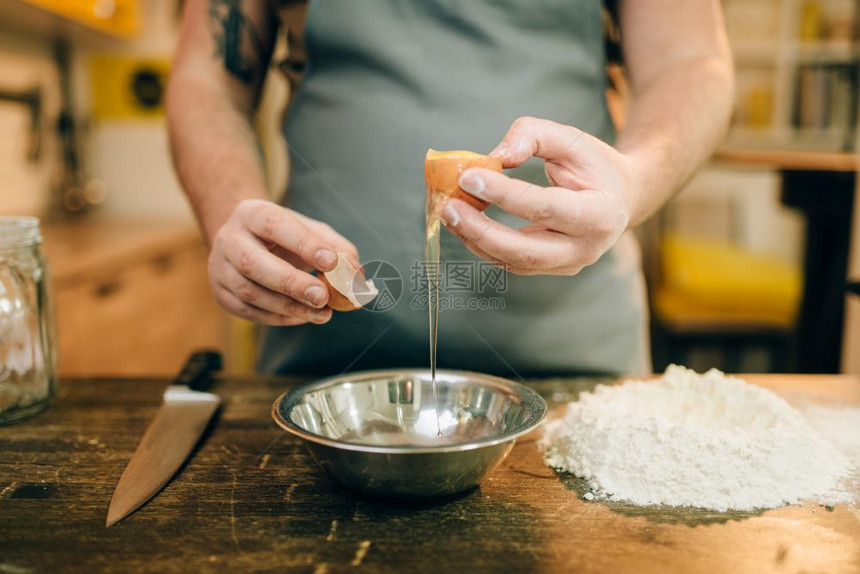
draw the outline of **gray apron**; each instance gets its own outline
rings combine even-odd
[[[429,367],[428,320],[423,270],[424,201],[423,160],[426,149],[467,149],[486,153],[494,147],[517,116],[530,115],[578,127],[609,142],[614,134],[607,107],[600,0],[313,0],[308,6],[304,31],[308,65],[285,120],[285,133],[290,152],[290,181],[284,205],[328,224],[357,245],[363,261],[377,261],[385,300],[377,309],[335,314],[329,324],[264,329],[258,367],[265,373],[326,374],[369,368]],[[585,373],[630,373],[647,371],[644,293],[636,243],[627,235],[599,261],[573,277],[495,274],[448,232],[442,234],[442,305],[439,322],[439,367],[481,371],[509,377]],[[509,175],[547,186],[541,161],[533,160]],[[488,215],[512,226],[523,222],[491,206]]]

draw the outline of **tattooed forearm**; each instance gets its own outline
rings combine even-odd
[[[248,86],[252,84],[262,75],[264,45],[259,33],[252,22],[241,9],[241,0],[211,0],[209,10],[213,34],[216,45],[216,56],[223,61],[224,68],[233,76]]]

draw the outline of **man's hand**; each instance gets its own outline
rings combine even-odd
[[[545,188],[484,169],[470,169],[462,174],[459,183],[463,190],[533,224],[515,230],[491,219],[463,201],[448,199],[441,214],[449,230],[460,238],[471,251],[483,258],[505,266],[508,271],[519,274],[573,275],[597,261],[618,239],[627,228],[639,194],[632,162],[609,145],[577,129],[546,120],[524,117],[515,121],[499,145],[491,154],[500,157],[505,168],[517,167],[532,157],[544,158],[547,178],[552,186]]]
[[[321,272],[331,271],[337,263],[337,252],[344,252],[356,265],[359,261],[356,247],[328,225],[264,200],[246,200],[239,203],[213,239],[209,260],[210,283],[217,301],[232,314],[263,324],[280,326],[297,325],[309,322],[323,324],[331,318],[332,310],[326,307],[329,293],[323,283],[308,272],[314,269]]]
[[[626,122],[612,147],[576,129],[543,120],[524,118],[515,122],[494,154],[502,157],[504,167],[516,167],[534,155],[546,159],[546,172],[552,187],[542,188],[483,170],[468,170],[460,177],[461,188],[535,224],[516,230],[500,225],[459,200],[449,200],[442,213],[449,227],[475,253],[521,274],[574,274],[598,259],[628,227],[636,226],[658,210],[695,172],[715,148],[725,132],[732,108],[733,70],[719,0],[619,0],[621,34],[632,99]]]

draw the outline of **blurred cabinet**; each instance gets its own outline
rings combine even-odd
[[[138,23],[138,5],[137,0],[21,0],[26,3],[33,5],[55,14],[108,34],[119,36],[131,36],[137,31]]]
[[[228,322],[210,294],[206,272],[206,252],[198,233],[191,225],[74,225],[46,226],[45,248],[52,264],[61,376],[124,375],[173,375],[192,350],[199,347],[226,348]]]
[[[860,375],[860,294],[848,294],[846,302],[846,317],[845,332],[842,359],[842,372],[851,374]]]
[[[51,38],[64,38],[85,44],[101,45],[103,39],[120,40],[132,38],[140,29],[140,0],[0,0],[1,26],[36,34]]]

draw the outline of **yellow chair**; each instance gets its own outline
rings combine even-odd
[[[658,275],[651,287],[652,339],[655,366],[657,370],[672,362],[687,363],[689,354],[696,347],[716,348],[723,356],[722,368],[732,372],[740,371],[742,355],[749,347],[764,347],[770,355],[770,371],[790,371],[790,348],[802,290],[801,269],[774,258],[751,253],[726,242],[689,237],[668,233],[659,243]]]

